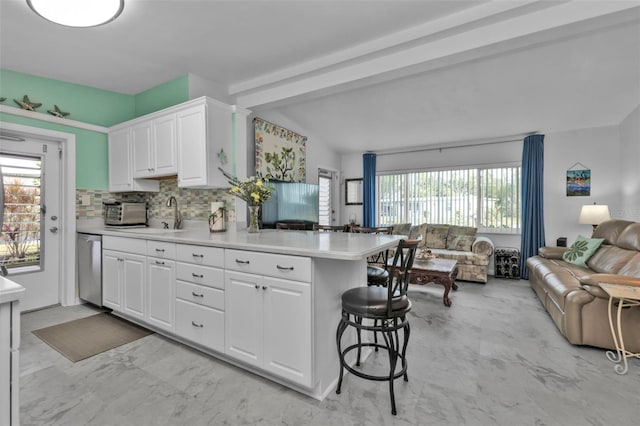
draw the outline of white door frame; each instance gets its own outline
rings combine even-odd
[[[61,267],[59,271],[59,301],[64,306],[75,305],[81,303],[77,295],[76,272],[76,184],[76,138],[75,134],[56,131],[52,130],[0,121],[0,129],[5,130],[11,133],[43,140],[49,140],[59,142],[62,148],[61,171],[62,186],[60,196],[60,250]]]
[[[332,184],[332,206],[334,211],[335,223],[331,223],[331,225],[339,225],[344,224],[341,217],[341,196],[340,192],[341,172],[333,167],[326,167],[318,164],[317,169],[321,169],[329,171],[335,174],[336,179]],[[319,183],[319,173],[317,173],[317,179],[316,183]]]

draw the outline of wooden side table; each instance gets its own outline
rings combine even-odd
[[[433,258],[428,260],[415,260],[413,266],[410,279],[412,284],[426,284],[432,282],[444,286],[443,302],[445,306],[450,307],[452,303],[449,297],[449,293],[452,288],[455,291],[459,288],[455,282],[458,272],[457,261],[450,259]]]
[[[609,295],[608,312],[609,323],[616,349],[616,352],[611,351],[607,351],[606,355],[608,359],[616,364],[614,368],[615,372],[622,375],[627,373],[628,369],[628,364],[627,359],[630,357],[640,358],[640,353],[634,353],[626,350],[624,344],[621,325],[621,314],[622,308],[627,307],[640,306],[640,287],[607,283],[600,283],[600,287]],[[613,315],[613,300],[618,299],[616,314],[616,324],[614,328]]]

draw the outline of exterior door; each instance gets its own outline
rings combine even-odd
[[[3,219],[0,243],[0,263],[6,267],[10,278],[27,289],[22,303],[22,310],[27,311],[60,303],[60,255],[61,247],[60,228],[61,158],[61,144],[57,142],[38,140],[30,138],[16,138],[12,141],[0,137],[0,168],[2,172],[3,192]]]
[[[320,168],[318,170],[319,200],[319,225],[330,225],[332,226],[337,224],[336,218],[340,213],[337,211],[339,204],[335,195],[339,193],[335,186],[339,184],[338,173],[339,172]]]

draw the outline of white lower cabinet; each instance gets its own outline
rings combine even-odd
[[[232,357],[286,379],[290,381],[307,387],[311,386],[312,371],[311,340],[311,284],[227,270],[225,276],[226,334],[226,354]]]
[[[144,319],[145,311],[145,305],[144,286],[146,275],[146,257],[142,255],[111,250],[103,250],[103,305],[116,311],[125,313],[138,319]]]
[[[175,289],[175,261],[158,258],[147,258],[147,268],[148,272],[147,289],[148,309],[146,318],[151,325],[170,331],[174,331],[174,311]]]
[[[176,310],[176,334],[184,338],[206,347],[220,352],[224,352],[224,345],[225,339],[224,332],[225,312],[221,310],[211,308],[177,298],[175,302]]]

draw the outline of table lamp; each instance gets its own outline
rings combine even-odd
[[[593,226],[593,230],[601,223],[607,220],[611,219],[610,213],[607,205],[596,205],[595,203],[592,205],[586,205],[582,206],[581,211],[579,217],[579,224],[590,224]]]

